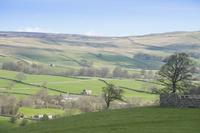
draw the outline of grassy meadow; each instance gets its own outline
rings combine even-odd
[[[47,87],[54,88],[57,90],[61,90],[70,93],[75,93],[79,94],[81,93],[83,89],[88,89],[92,90],[92,94],[95,95],[101,95],[102,89],[105,85],[103,82],[98,80],[98,78],[91,78],[85,77],[87,78],[69,77],[50,76],[48,75],[30,75],[26,74],[26,79],[22,81],[29,83],[35,84],[42,85],[43,81],[47,83]],[[153,84],[140,81],[137,81],[133,79],[103,79],[110,83],[112,83],[116,85],[117,86],[121,86],[135,89],[140,90],[144,90],[148,91],[149,87],[155,86]],[[9,85],[10,81],[2,79],[0,79],[0,91],[7,92],[16,92],[21,93],[34,94],[40,90],[42,88],[35,87],[18,83],[17,82],[13,88],[9,89],[6,87]],[[128,90],[124,90],[124,96],[127,97],[137,97],[147,99],[154,99],[158,96],[152,94],[148,94],[140,93]],[[17,73],[12,71],[10,71],[0,70],[0,76],[6,78],[15,79],[15,77]],[[57,95],[61,93],[57,92],[49,90],[49,94],[52,95]],[[21,97],[25,97],[23,96],[18,96]]]
[[[199,123],[200,123],[200,109],[179,109],[165,108],[151,107],[149,108],[142,108],[124,109],[102,112],[88,113],[70,117],[66,117],[49,121],[42,122],[30,124],[24,127],[14,127],[8,128],[5,126],[0,125],[0,131],[8,133],[28,133],[26,132],[33,133],[61,133],[65,132],[70,133],[120,133],[128,133],[132,132],[139,133],[199,133],[200,129]]]
[[[0,69],[0,77],[11,79],[15,79],[18,72],[12,71],[2,70],[4,65],[10,62],[14,63],[19,62],[30,65],[36,64],[42,68],[46,68],[42,71],[55,72],[68,72],[65,70],[78,70],[87,66],[89,68],[101,69],[105,67],[109,69],[109,76],[114,68],[119,67],[131,74],[141,75],[141,70],[151,70],[155,72],[164,64],[163,59],[175,52],[179,51],[188,53],[199,68],[200,61],[199,60],[200,56],[199,52],[200,48],[200,32],[177,32],[161,34],[155,34],[140,36],[114,37],[96,37],[79,35],[61,34],[35,33],[0,32]],[[53,120],[35,122],[30,120],[26,126],[20,127],[21,119],[14,123],[9,122],[11,118],[0,116],[0,133],[200,133],[200,109],[179,109],[171,108],[149,107],[109,110],[104,110],[97,112],[84,113],[79,109],[69,108],[62,109],[48,108],[20,107],[17,113],[23,113],[26,119],[34,115],[38,115],[42,114],[63,116],[61,118],[57,118]],[[96,77],[66,77],[46,75],[41,75],[25,74],[26,78],[22,81],[30,84],[41,85],[45,84],[46,87],[51,88],[69,93],[81,94],[84,89],[92,90],[92,95],[102,96],[102,88],[107,85],[101,81]],[[43,88],[31,85],[27,85],[17,82],[11,87],[13,81],[0,78],[0,93],[8,93],[8,95],[15,95],[18,101],[23,99],[30,95],[34,95]],[[115,85],[141,91],[146,91],[151,92],[151,89],[155,87],[160,88],[161,86],[146,82],[134,79],[100,78]],[[159,95],[143,93],[124,89],[123,100],[130,100],[142,102],[153,103],[158,101]],[[60,95],[60,92],[48,90],[48,95]]]
[[[38,109],[26,107],[21,107],[23,108],[20,108],[18,112],[23,113],[27,119],[27,117],[30,117],[36,115],[41,115],[45,114],[50,115],[61,115],[61,116],[65,114],[65,111],[61,109],[46,108]]]

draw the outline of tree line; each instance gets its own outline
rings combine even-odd
[[[118,66],[113,69],[106,67],[96,68],[91,66],[89,67],[83,67],[79,69],[70,69],[66,70],[60,69],[62,70],[54,69],[55,68],[45,66],[40,64],[23,62],[24,61],[12,61],[10,62],[6,62],[2,64],[2,69],[6,70],[10,70],[20,72],[31,74],[43,74],[47,75],[64,76],[87,76],[92,77],[111,78],[137,78],[152,79],[154,76],[155,72],[151,70],[141,70],[138,72],[129,72],[129,71]]]

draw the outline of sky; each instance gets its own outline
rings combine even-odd
[[[70,34],[79,34],[99,36],[123,36],[140,35],[154,33],[159,33],[177,31],[200,31],[200,0],[0,0],[0,31],[14,31],[37,32],[63,33]]]

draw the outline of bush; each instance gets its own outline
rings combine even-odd
[[[49,120],[49,118],[47,114],[44,114],[41,120],[44,121]]]
[[[27,107],[34,107],[34,100],[32,96],[25,98],[20,101],[20,106]]]
[[[65,102],[64,106],[65,110],[69,111],[69,110],[73,109],[77,109],[81,111],[82,112],[94,112],[99,110],[103,110],[105,107],[105,103],[101,97],[86,96],[82,96],[80,97],[76,100],[70,100]],[[67,113],[69,113],[68,111]]]
[[[150,100],[146,100],[138,97],[133,97],[128,100],[127,101],[127,108],[137,107],[148,106],[158,106],[159,104],[159,99]]]
[[[59,114],[57,114],[53,116],[53,119],[57,119],[63,117]]]
[[[16,123],[17,119],[16,117],[12,116],[10,119],[11,124],[12,123]]]
[[[24,114],[22,113],[18,113],[16,116],[17,119],[24,118]]]
[[[102,110],[105,108],[105,104],[102,98],[95,97],[91,97],[87,96],[89,97],[81,97],[77,102],[77,108],[81,110],[79,111],[86,112],[93,112],[97,111]]]
[[[21,123],[20,122],[20,126],[24,126],[28,124],[28,120],[27,119],[23,119]]]

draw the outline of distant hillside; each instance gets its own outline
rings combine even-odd
[[[0,65],[4,62],[16,60],[22,60],[28,62],[36,62],[44,64],[53,64],[54,66],[80,68],[85,62],[90,64],[95,67],[103,67],[103,66],[112,68],[118,66],[128,69],[158,69],[163,63],[163,58],[175,52],[186,52],[191,55],[195,59],[200,59],[200,32],[175,32],[169,33],[155,34],[140,36],[116,37],[97,37],[80,35],[62,34],[38,33],[16,32],[0,32]]]

